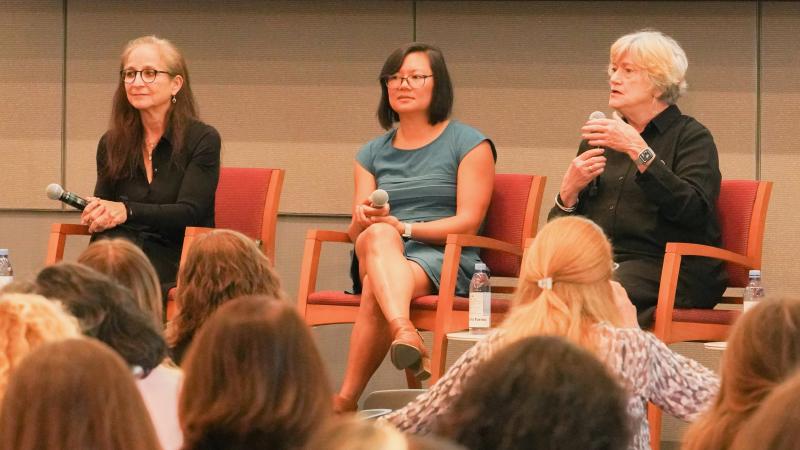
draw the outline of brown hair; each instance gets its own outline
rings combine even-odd
[[[76,319],[63,309],[59,302],[51,301],[39,295],[6,293],[0,296],[0,399],[5,391],[9,376],[20,363],[22,359],[35,349],[46,342],[81,336],[81,331]]]
[[[124,82],[121,76],[114,95],[109,129],[104,137],[106,148],[105,160],[99,169],[101,176],[110,180],[117,180],[129,177],[143,164],[141,154],[144,143],[144,130],[139,112],[128,101]],[[170,105],[167,115],[167,130],[171,133],[169,137],[173,150],[173,158],[182,151],[186,130],[191,121],[197,118],[197,112],[193,95],[187,66],[181,53],[170,41],[150,35],[129,41],[122,52],[119,69],[124,69],[127,58],[133,49],[143,45],[154,45],[159,49],[167,71],[171,77],[181,76],[184,84],[175,96],[176,102]]]
[[[722,359],[720,392],[713,406],[691,426],[684,437],[683,450],[705,450],[726,449],[730,447],[737,432],[775,387],[800,367],[800,300],[764,300],[746,313],[736,322],[728,340],[728,346]]]
[[[594,337],[591,332],[591,325],[601,322],[607,322],[613,325],[621,325],[621,316],[613,299],[613,291],[610,283],[612,275],[612,249],[602,230],[594,223],[582,217],[562,217],[549,222],[537,235],[526,254],[513,303],[512,311],[501,326],[507,330],[506,337],[509,341],[532,335],[555,335],[565,337],[572,342],[591,349],[595,348]],[[552,281],[552,288],[543,290],[538,281],[548,278]]]
[[[154,268],[147,257],[141,249],[126,239],[102,239],[90,244],[78,258],[78,262],[108,276],[115,281],[132,291],[137,305],[144,312],[153,317],[156,324],[161,328],[163,312],[163,307],[159,280]]]
[[[106,346],[92,339],[70,339],[43,345],[26,358],[12,376],[0,414],[0,448],[20,450],[72,450],[76,449],[133,450],[160,450],[155,431],[133,377],[122,359]]]
[[[283,298],[278,276],[271,267],[270,261],[260,250],[253,240],[238,232],[230,230],[218,229],[198,237],[194,240],[178,275],[178,285],[177,302],[180,310],[168,329],[168,341],[173,350],[173,357],[178,363],[196,332],[218,307],[231,298],[248,295],[264,295]]]
[[[796,373],[790,379],[774,389],[739,432],[737,433],[731,448],[733,450],[751,450],[756,442],[760,448],[771,450],[796,450],[800,440],[800,388],[800,373]]]
[[[225,449],[250,449],[269,441],[271,449],[300,449],[310,434],[332,415],[331,390],[323,363],[307,326],[290,304],[284,300],[265,296],[253,296],[232,300],[220,308],[201,329],[190,348],[184,365],[185,377],[179,402],[179,415],[184,437],[184,450],[214,448],[213,443],[224,443]]]

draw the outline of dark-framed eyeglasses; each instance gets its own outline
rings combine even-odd
[[[402,84],[403,81],[406,81],[409,86],[414,89],[422,88],[425,84],[426,79],[434,76],[432,75],[423,75],[417,74],[404,77],[397,75],[385,76],[384,81],[388,88],[395,89],[399,88]]]
[[[157,77],[158,74],[163,73],[167,74],[172,75],[169,71],[162,71],[155,69],[147,69],[139,70],[125,69],[120,71],[120,75],[122,79],[125,83],[130,84],[134,82],[136,78],[137,74],[140,74],[142,81],[146,83],[153,83]]]

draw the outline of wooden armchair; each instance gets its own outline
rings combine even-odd
[[[717,204],[717,212],[721,228],[722,248],[690,243],[668,243],[666,247],[657,306],[655,316],[654,334],[666,343],[689,341],[725,341],[734,322],[740,314],[740,310],[722,309],[681,309],[674,306],[681,261],[683,256],[701,256],[719,259],[726,262],[725,268],[729,276],[729,287],[742,288],[748,284],[748,269],[760,269],[761,265],[763,238],[767,212],[773,182],[750,180],[723,180]],[[660,446],[661,422],[661,410],[650,403],[648,411],[651,434],[651,445],[654,450],[658,450]],[[721,303],[741,303],[741,298],[722,298]]]
[[[518,277],[525,241],[536,233],[540,207],[546,179],[542,176],[511,174],[498,174],[495,179],[494,190],[482,236],[452,234],[447,237],[439,294],[420,297],[411,301],[411,319],[417,328],[433,331],[432,364],[432,384],[443,374],[446,354],[447,333],[468,328],[468,299],[454,295],[460,255],[463,247],[481,247],[481,258],[487,263],[493,276]],[[316,291],[317,274],[323,242],[351,243],[347,233],[334,231],[310,230],[307,235],[301,272],[298,300],[298,309],[309,325],[317,325],[355,322],[361,297],[340,291]],[[509,306],[508,300],[492,299],[492,323],[496,324],[502,321]],[[509,293],[514,289],[510,287],[498,287],[493,290],[499,293]],[[408,371],[407,376],[410,387],[420,386]]]

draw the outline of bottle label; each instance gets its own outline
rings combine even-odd
[[[491,325],[491,292],[471,292],[469,298],[469,328],[489,328]]]
[[[14,280],[14,277],[12,276],[0,276],[0,287],[2,287],[10,283]]]

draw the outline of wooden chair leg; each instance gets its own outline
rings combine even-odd
[[[648,403],[648,407],[647,414],[650,431],[651,449],[654,450],[660,450],[662,418],[662,412],[660,408],[652,403]]]
[[[444,373],[446,361],[448,341],[446,332],[440,332],[434,331],[433,336],[433,342],[431,366],[431,372],[430,385],[434,384]]]

